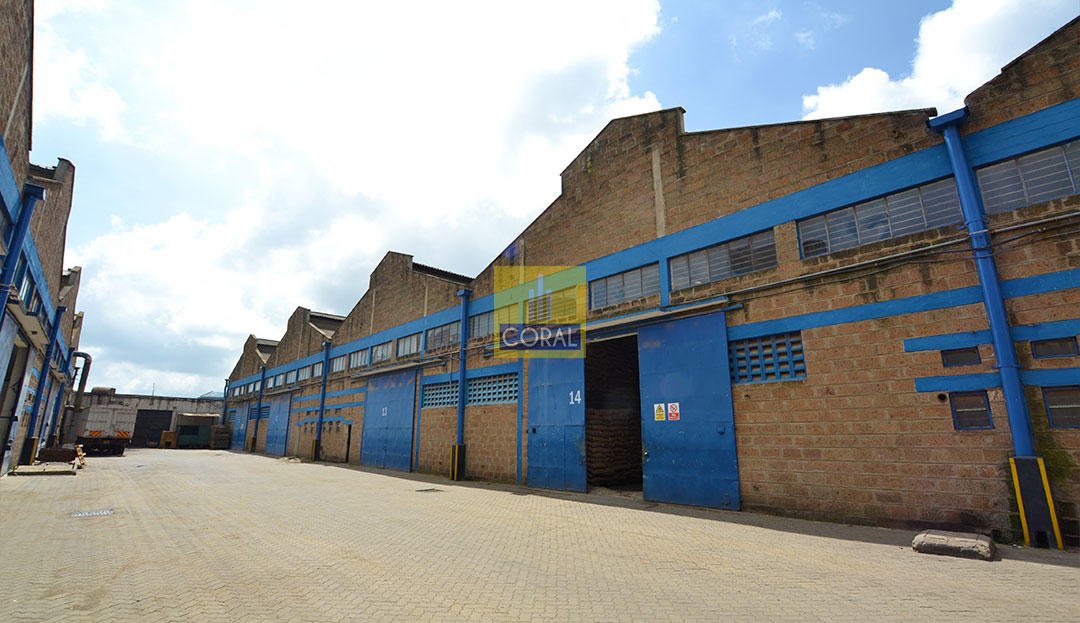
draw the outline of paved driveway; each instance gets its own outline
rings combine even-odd
[[[77,476],[13,476],[0,479],[0,618],[9,621],[99,621],[608,620],[684,621],[769,620],[1080,620],[1080,571],[1075,553],[1007,549],[1004,560],[991,563],[914,554],[908,546],[912,533],[847,527],[726,512],[657,507],[635,502],[574,495],[541,495],[516,487],[457,486],[441,480],[402,478],[345,468],[218,451],[133,450],[123,457],[94,458]]]

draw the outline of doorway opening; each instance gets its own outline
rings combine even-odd
[[[637,336],[633,335],[587,344],[585,361],[586,457],[587,483],[589,487],[603,487],[621,491],[642,491],[642,438]]]

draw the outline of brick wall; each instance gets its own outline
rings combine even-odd
[[[32,99],[31,40],[33,4],[31,0],[0,0],[0,58],[4,59],[0,67],[0,131],[4,130],[10,115],[12,121],[4,140],[7,150],[7,156],[14,172],[16,181],[21,185],[27,176],[31,129],[31,103]]]
[[[335,336],[335,343],[343,344],[399,325],[458,304],[457,292],[463,285],[414,269],[412,256],[394,252],[388,252],[370,276],[368,289],[347,316]]]
[[[1080,56],[1075,52],[1080,46],[1080,18],[1077,18],[1054,33],[1042,42],[1004,67],[1000,74],[968,95],[964,101],[971,115],[962,128],[962,132],[971,133],[1075,98],[1080,97]]]
[[[323,342],[327,340],[327,336],[309,322],[310,309],[298,307],[290,317],[285,332],[266,364],[268,370],[321,352]]]
[[[30,231],[37,248],[49,291],[53,298],[51,302],[55,307],[59,302],[59,293],[63,269],[67,224],[71,209],[75,170],[73,165],[65,159],[60,159],[56,167],[49,169],[32,165],[30,169],[31,181],[45,188],[46,192],[45,201],[37,206],[31,218]],[[72,314],[76,311],[72,308],[67,313]]]

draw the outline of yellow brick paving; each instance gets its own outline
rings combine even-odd
[[[1080,572],[1076,553],[1008,549],[1002,560],[990,563],[915,554],[906,546],[913,533],[841,526],[732,513],[648,506],[640,503],[599,504],[577,495],[539,495],[522,488],[469,486],[221,451],[132,450],[122,457],[93,458],[79,475],[0,478],[0,621],[770,621],[988,621],[1001,620],[1080,621]],[[72,513],[112,509],[112,514],[72,517]]]

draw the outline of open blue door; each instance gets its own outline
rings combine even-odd
[[[405,370],[376,376],[368,380],[363,426],[361,464],[368,466],[406,471],[411,469],[416,370]]]
[[[563,490],[586,491],[585,441],[584,358],[534,358],[528,362],[528,426],[527,481],[530,486]]]
[[[269,417],[267,427],[266,446],[265,450],[267,454],[271,454],[284,457],[286,451],[288,434],[291,399],[291,394],[272,397],[269,407]]]
[[[721,312],[641,327],[638,337],[643,446],[643,476],[644,496],[646,500],[733,509],[739,509],[740,500],[725,314]]]

